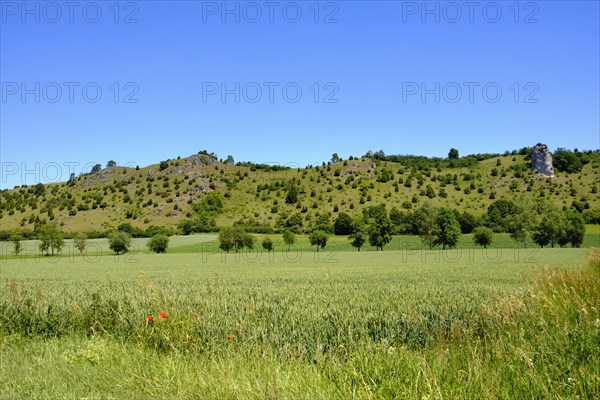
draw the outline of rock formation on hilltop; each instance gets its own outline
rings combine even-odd
[[[549,177],[554,177],[553,161],[552,156],[546,144],[539,143],[533,147],[531,158],[532,162],[532,166],[534,170],[544,176]]]

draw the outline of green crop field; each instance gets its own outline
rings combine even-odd
[[[589,249],[522,249],[507,247],[484,250],[468,246],[469,237],[463,237],[459,249],[427,251],[408,246],[401,250],[404,237],[396,237],[386,252],[351,251],[346,239],[337,238],[317,254],[303,237],[288,253],[278,240],[274,253],[224,253],[216,251],[214,234],[173,238],[168,254],[149,254],[142,239],[137,243],[139,251],[123,256],[109,255],[104,240],[93,241],[98,251],[81,257],[64,250],[62,257],[3,256],[1,273],[2,289],[0,293],[1,399],[42,398],[179,398],[480,398],[597,398],[600,394],[600,275],[587,272]],[[597,240],[596,231],[586,240]]]

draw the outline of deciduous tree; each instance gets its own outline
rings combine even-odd
[[[296,240],[296,238],[293,232],[289,230],[285,230],[283,234],[283,238],[284,242],[288,247],[288,252],[290,248],[295,242]]]
[[[425,202],[419,209],[415,211],[415,218],[418,229],[418,233],[424,243],[431,249],[432,249],[435,244],[439,231],[439,227],[437,221],[438,210],[428,202]]]
[[[161,234],[157,234],[150,238],[147,244],[148,248],[152,251],[156,253],[166,253],[169,243],[169,237],[165,235]]]
[[[319,230],[315,230],[310,234],[309,239],[311,245],[316,246],[318,252],[320,248],[325,248],[327,244],[328,240],[328,235],[323,231]]]
[[[23,240],[23,237],[20,232],[16,231],[13,231],[10,236],[10,240],[13,244],[13,251],[16,256],[17,256],[21,253],[22,249],[22,245],[21,241]]]
[[[87,246],[87,241],[88,237],[85,233],[81,233],[79,234],[78,234],[74,241],[74,244],[78,251],[79,251],[82,255],[85,250]]]
[[[446,208],[441,208],[438,213],[437,218],[438,231],[437,236],[434,242],[434,245],[442,245],[443,249],[456,247],[456,246],[461,234],[460,226],[458,222],[454,211]]]
[[[114,251],[117,255],[123,253],[127,253],[131,244],[131,237],[127,232],[116,231],[109,235],[108,240],[109,244],[109,248]]]
[[[262,248],[268,252],[271,252],[273,249],[273,240],[268,237],[267,237],[263,239],[262,244]]]
[[[484,227],[479,227],[474,231],[473,238],[474,243],[485,248],[491,244],[493,239],[493,232],[490,228]]]
[[[334,224],[334,231],[335,235],[348,235],[352,233],[352,227],[353,221],[351,217],[347,213],[341,212],[338,216]]]
[[[394,228],[390,220],[384,204],[366,208],[363,212],[363,216],[368,225],[367,232],[369,243],[378,250],[383,250],[384,246],[388,244],[391,241]]]
[[[249,249],[253,249],[255,240],[253,236],[248,233],[243,229],[238,227],[233,227],[229,228],[224,228],[220,231],[219,236],[220,248],[225,251],[228,252],[233,249],[237,252],[241,251],[245,247]]]
[[[64,244],[64,236],[62,232],[55,223],[47,223],[41,227],[39,233],[38,237],[40,241],[39,247],[42,253],[48,255],[60,252]]]

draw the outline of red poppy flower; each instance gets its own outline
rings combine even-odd
[[[198,315],[198,314],[194,312],[192,313],[191,314],[192,317],[197,317]]]
[[[151,315],[147,317],[146,320],[147,322],[151,322],[153,321],[153,317]]]
[[[231,336],[227,336],[227,340],[229,341],[233,338]]]
[[[162,319],[166,319],[167,317],[167,316],[164,312],[160,312],[159,315],[160,318]]]

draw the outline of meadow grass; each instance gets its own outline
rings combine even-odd
[[[600,394],[600,277],[586,272],[588,249],[464,249],[434,252],[414,250],[377,252],[333,251],[317,253],[300,244],[301,251],[245,254],[223,254],[210,249],[197,253],[174,251],[196,245],[174,241],[173,253],[157,255],[140,252],[126,256],[10,258],[3,261],[1,273],[0,318],[1,373],[5,383],[0,390],[0,398],[335,398],[594,398]]]

